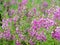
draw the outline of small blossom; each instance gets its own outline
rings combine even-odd
[[[3,34],[3,37],[7,39],[10,39],[11,37],[11,35],[10,30],[5,30]]]
[[[29,41],[30,45],[35,45],[35,44],[32,40],[31,38]]]
[[[24,40],[25,38],[23,34],[18,34],[18,35],[21,40]]]
[[[37,40],[41,40],[46,41],[46,35],[45,37],[44,32],[39,33],[41,34],[36,33],[36,36]]]
[[[19,41],[20,40],[16,40],[16,45],[21,45]]]
[[[28,1],[29,0],[22,0],[22,5],[26,5]]]
[[[48,3],[47,2],[43,2],[43,6],[46,7],[48,6]]]
[[[60,7],[58,8],[56,8],[56,11],[52,14],[54,15],[54,19],[60,20]]]
[[[56,28],[52,33],[52,37],[58,40],[60,40],[60,27],[58,28]]]

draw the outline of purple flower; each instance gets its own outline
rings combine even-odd
[[[12,18],[8,18],[7,21],[8,22],[12,23],[10,22],[12,22]]]
[[[55,24],[54,20],[47,18],[41,18],[37,21],[38,20],[33,20],[32,25],[32,29],[36,30],[41,28],[42,27],[48,29],[50,29],[48,28],[55,25]]]
[[[22,0],[22,5],[26,5],[28,1],[29,0]]]
[[[35,36],[36,32],[35,30],[30,30],[29,32],[30,36],[33,36],[31,37]]]
[[[7,39],[10,39],[11,37],[11,35],[10,30],[5,30],[3,34],[3,37]]]
[[[37,30],[37,26],[32,26],[33,31],[34,30]]]
[[[16,45],[21,45],[19,41],[20,40],[16,40]]]
[[[14,23],[15,22],[20,18],[18,16],[14,16],[13,19]]]
[[[36,33],[36,39],[42,41],[40,40],[46,41],[46,35],[45,37],[44,32],[39,33],[41,34]]]
[[[56,19],[60,20],[60,8],[57,8],[55,12],[54,13],[54,19]]]
[[[18,34],[18,35],[21,40],[24,40],[25,38],[23,34]]]
[[[12,9],[11,11],[11,15],[13,15],[15,11],[15,10]]]
[[[48,6],[48,3],[47,2],[43,2],[43,6],[46,7]]]
[[[19,29],[20,28],[16,27],[16,32],[17,34],[20,33]]]
[[[52,37],[58,40],[60,40],[60,26],[59,28],[57,27],[52,33]]]
[[[31,38],[29,41],[30,45],[35,45],[35,44],[32,40]]]
[[[7,27],[8,27],[8,21],[3,19],[2,23],[2,27],[3,29]]]
[[[16,0],[12,0],[11,3],[12,4],[16,4]]]
[[[36,14],[36,8],[33,8],[34,13]]]

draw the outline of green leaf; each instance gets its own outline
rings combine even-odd
[[[16,10],[18,7],[17,3],[16,5],[11,5],[10,8]]]

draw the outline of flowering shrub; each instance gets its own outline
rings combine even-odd
[[[0,45],[60,45],[60,8],[58,4],[58,1],[60,0],[54,0],[56,1],[52,0],[46,0],[48,1],[40,0],[0,0]]]

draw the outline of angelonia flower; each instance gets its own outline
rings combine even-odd
[[[12,0],[11,3],[12,4],[16,4],[16,0]]]
[[[48,5],[48,4],[45,0],[43,3],[44,8],[45,7],[49,6]]]
[[[19,16],[14,16],[13,19],[14,23],[15,22],[19,19]]]
[[[45,11],[47,14],[52,16],[55,11],[55,9],[53,8],[49,8],[51,9],[48,9]]]
[[[21,40],[24,40],[25,38],[23,34],[18,34],[18,35]]]
[[[33,20],[32,23],[32,29],[36,30],[41,28],[42,27],[48,29],[50,29],[48,28],[52,26],[56,24],[55,23],[52,19],[46,18],[41,18],[38,20]]]
[[[19,34],[20,32],[18,27],[16,27],[16,33]]]
[[[33,11],[29,11],[27,15],[29,18],[33,15],[32,12]]]
[[[54,19],[60,20],[60,6],[59,9],[58,7],[54,13]]]
[[[36,31],[34,30],[28,30],[30,36],[34,37],[36,35]]]
[[[8,27],[8,21],[3,19],[2,22],[2,27],[3,29],[7,27]]]
[[[28,2],[29,0],[19,0],[22,2],[18,2],[18,0],[12,0],[8,1],[3,1],[4,3],[3,2],[4,6],[2,5],[1,5],[3,10],[1,11],[3,12],[2,15],[3,13],[2,18],[2,30],[1,27],[0,28],[1,29],[0,36],[0,40],[3,39],[2,43],[4,43],[1,45],[4,45],[5,41],[8,41],[6,43],[10,43],[9,41],[11,41],[11,40],[14,41],[15,45],[24,45],[28,44],[26,45],[36,45],[36,42],[37,44],[38,45],[37,41],[38,42],[40,42],[41,43],[46,41],[49,39],[46,37],[51,35],[52,38],[50,39],[55,39],[60,41],[60,27],[58,27],[59,25],[58,21],[59,23],[60,20],[60,7],[57,7],[57,8],[53,6],[51,8],[47,9],[49,6],[48,7],[48,2],[44,1],[42,3],[40,7],[38,6],[41,4],[37,4],[36,6],[35,1],[36,0],[30,0],[32,2]],[[32,5],[27,5],[28,3]],[[57,22],[55,22],[56,20],[57,18]],[[52,16],[52,18],[49,17]],[[47,36],[46,35],[44,34],[47,34]],[[11,42],[11,44],[12,43],[14,42]],[[26,43],[26,44],[22,44],[25,43]],[[51,30],[52,28],[53,30]],[[52,33],[50,32],[52,31]],[[19,7],[16,7],[17,6]],[[31,6],[33,7],[30,7]],[[5,8],[7,9],[4,9]],[[23,29],[25,30],[22,30]]]
[[[21,12],[22,8],[21,6],[18,6],[18,12]],[[21,4],[20,3],[20,5],[21,5]]]
[[[4,3],[4,7],[7,7],[7,3],[5,1]]]
[[[18,39],[16,41],[16,45],[21,45]]]
[[[35,44],[32,40],[31,38],[29,41],[30,45],[35,45]]]
[[[60,27],[57,27],[54,31],[53,29],[52,36],[52,37],[58,40],[60,40]]]
[[[4,29],[8,27],[9,25],[7,24],[12,22],[12,18],[7,18],[9,19],[4,20],[6,19],[2,19],[2,28]]]
[[[15,40],[16,38],[17,37],[13,34],[11,34],[11,40]]]
[[[39,34],[37,32],[36,35],[36,39],[42,41],[46,41],[46,37],[43,31]]]
[[[34,13],[36,14],[36,8],[33,8]]]
[[[11,34],[9,28],[7,31],[6,29],[3,33],[3,38],[8,39],[12,38],[11,37]]]
[[[22,0],[22,5],[26,5],[28,1],[29,0]]]
[[[11,9],[8,10],[8,15],[11,16],[13,16],[15,12],[15,10],[13,9],[9,10]]]
[[[11,23],[12,22],[12,18],[8,18],[7,21]]]
[[[15,12],[16,11],[12,9],[11,11],[11,15],[13,15]]]
[[[18,27],[16,27],[16,33],[17,33],[19,38],[22,40],[26,39],[25,38],[21,31],[20,31]]]

